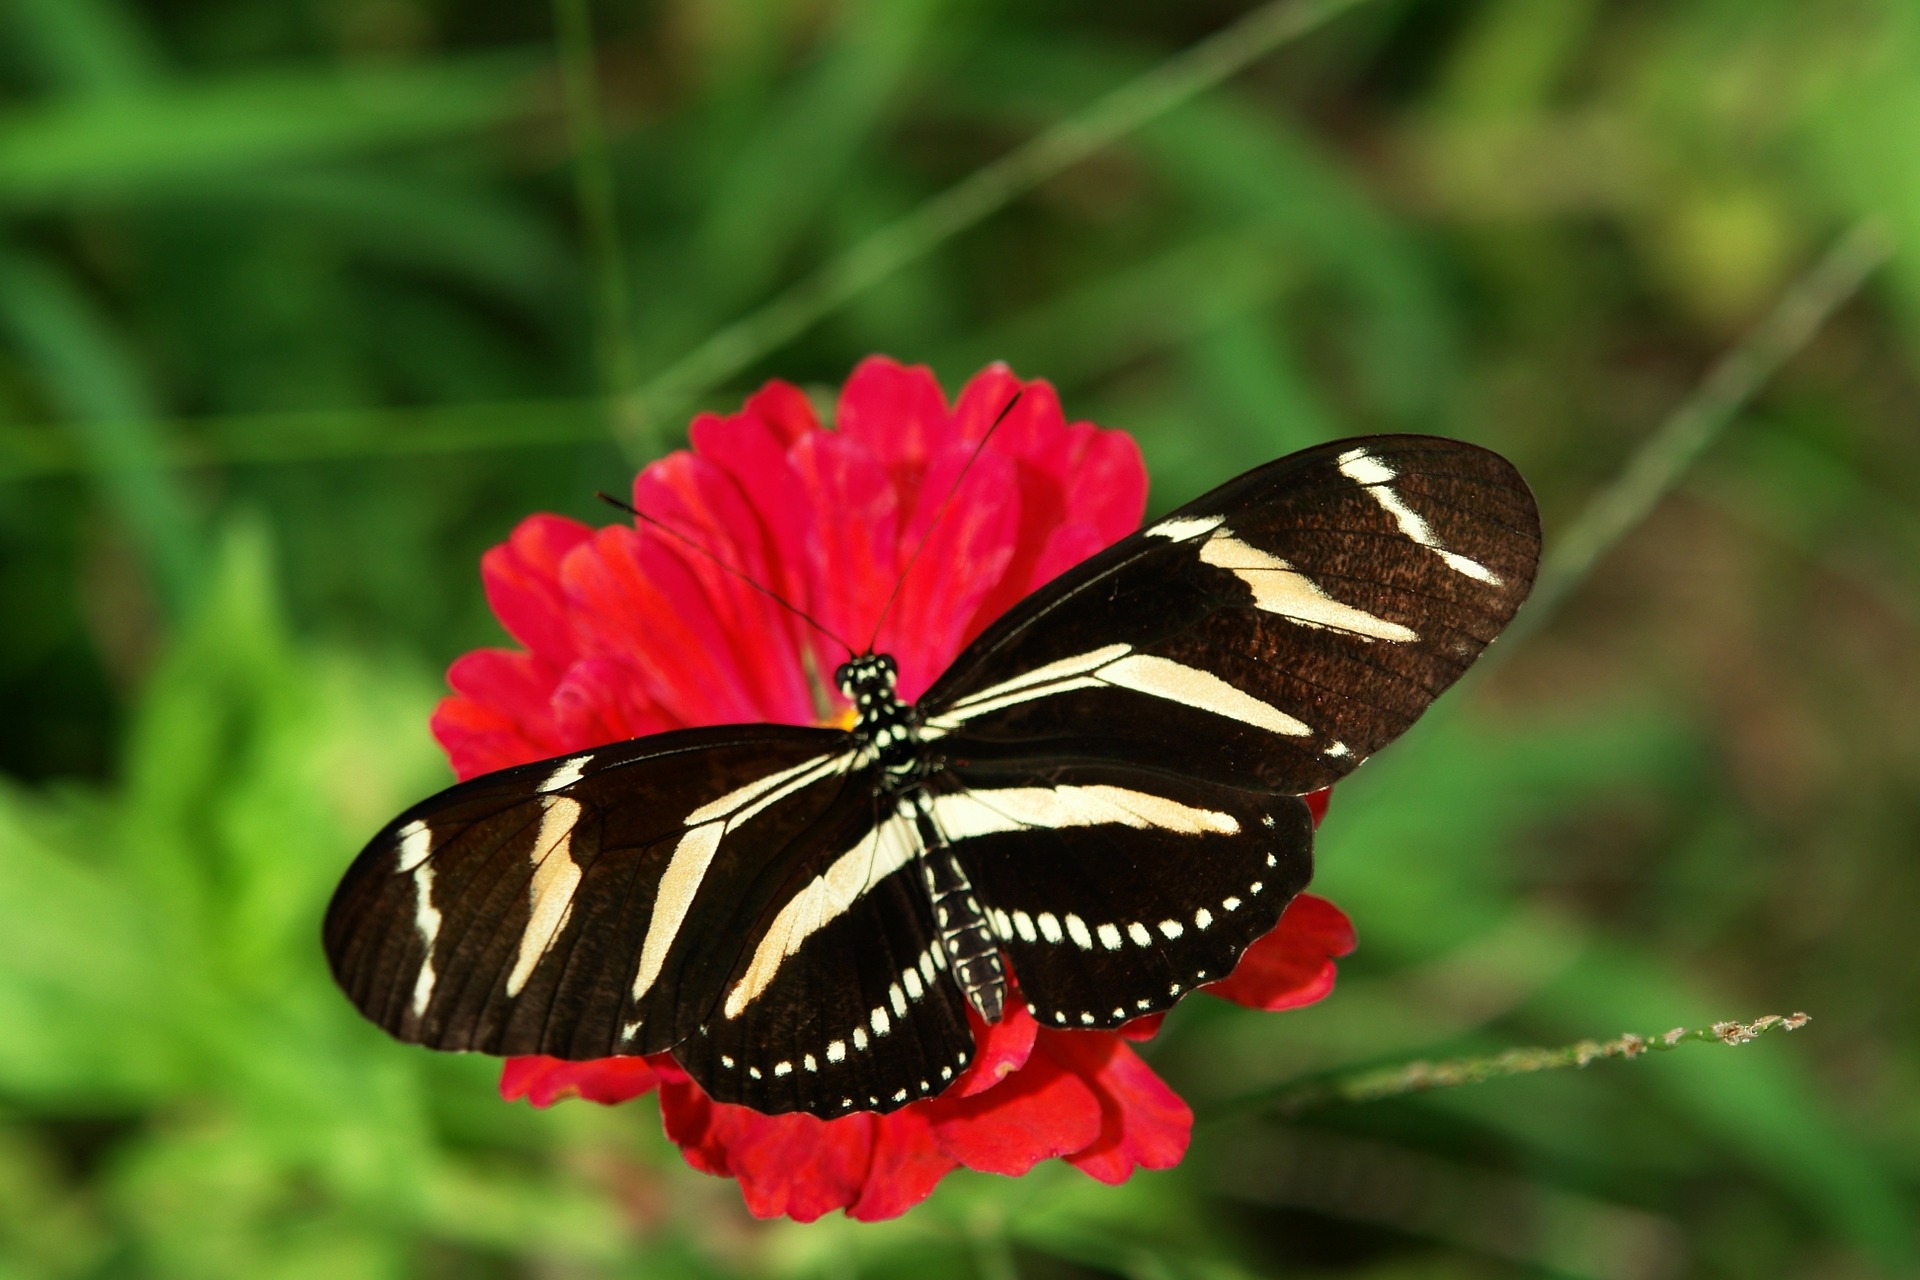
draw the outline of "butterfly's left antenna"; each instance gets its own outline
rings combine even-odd
[[[960,470],[896,580],[871,634],[865,652],[871,652],[884,624],[899,596],[907,578],[973,465],[986,449],[987,444],[1021,399],[1025,391],[1016,391],[992,422]]]
[[[710,561],[718,567],[789,611],[843,648],[851,658],[857,652],[841,637],[807,612],[757,581],[745,572],[726,562],[716,554],[687,535],[671,527],[664,522],[641,511],[631,504],[600,491],[595,491],[596,498],[631,515],[637,520],[676,540]]]

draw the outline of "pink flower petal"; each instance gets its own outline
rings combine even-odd
[[[769,534],[776,550],[785,548],[802,536],[813,521],[814,509],[808,493],[797,481],[788,456],[796,442],[819,434],[803,396],[799,405],[808,413],[800,430],[788,429],[754,410],[754,406],[769,396],[764,392],[750,400],[747,412],[725,418],[703,413],[689,431],[695,454],[725,472],[755,515],[755,522]],[[784,559],[777,562],[783,572],[787,570]]]
[[[820,616],[821,587],[826,584],[805,556],[794,553],[805,546],[822,520],[816,496],[802,478],[794,460],[795,451],[821,434],[805,396],[788,385],[776,383],[749,399],[746,412],[724,419],[705,414],[695,422],[691,435],[697,457],[723,475],[750,508],[755,519],[730,535],[740,539],[752,538],[763,550],[756,563],[760,584],[801,610]],[[798,619],[765,602],[788,631],[795,656],[810,645],[813,670],[830,672],[845,653]],[[800,681],[804,674],[796,660],[786,677]]]
[[[1127,1180],[1134,1168],[1163,1169],[1177,1164],[1187,1149],[1192,1127],[1192,1111],[1128,1046],[1116,1038],[1047,1030],[1038,1049],[1087,1082],[1100,1101],[1102,1122],[1098,1139],[1065,1158],[1097,1180],[1114,1184]]]
[[[1015,993],[1010,990],[1005,1014],[1000,1022],[988,1027],[970,1010],[968,1016],[975,1035],[976,1049],[974,1060],[949,1091],[950,1096],[965,1097],[990,1089],[1023,1067],[1031,1055],[1039,1028],[1037,1023],[1014,997]]]
[[[898,499],[882,463],[862,440],[821,433],[801,439],[790,452],[798,482],[814,497],[823,518],[816,521],[803,544],[787,547],[787,555],[801,558],[807,570],[814,615],[852,647],[863,646],[898,568]]]
[[[955,444],[935,457],[907,534],[900,541],[905,554],[910,554],[930,525],[933,531],[904,582],[877,647],[894,655],[901,669],[897,689],[903,700],[916,700],[947,666],[964,643],[967,626],[984,600],[999,589],[1013,559],[1012,545],[1021,500],[1012,461],[994,453],[982,454],[965,473],[961,488],[936,525],[933,519],[970,458],[970,450]]]
[[[1124,433],[1102,431],[1088,423],[1066,425],[1055,390],[1043,380],[1023,383],[998,364],[976,376],[962,393],[955,414],[960,440],[977,441],[1017,389],[1021,397],[994,435],[991,448],[1017,456],[1018,527],[1010,541],[1012,556],[999,583],[980,603],[963,634],[970,639],[1023,597],[1082,558],[1132,532],[1143,513],[1146,494],[1145,472],[1135,445]],[[1086,524],[1091,534],[1055,541],[1060,528],[1072,524]]]
[[[1334,958],[1351,953],[1356,943],[1354,929],[1345,914],[1327,900],[1303,893],[1290,902],[1277,927],[1247,950],[1230,976],[1202,988],[1212,994],[1252,1008],[1275,1011],[1301,1007],[1323,998],[1333,989],[1336,973]]]
[[[604,529],[567,559],[562,571],[584,656],[607,659],[632,673],[636,687],[627,695],[637,705],[656,709],[665,723],[675,726],[739,723],[757,719],[752,688],[740,675],[736,658],[700,589],[698,574],[686,564],[687,553],[652,531],[616,527]]]
[[[557,674],[550,663],[527,651],[479,650],[460,656],[449,670],[448,680],[456,695],[442,700],[430,720],[430,729],[447,754],[457,776],[463,779],[553,755],[565,749],[548,700]]]
[[[690,1081],[664,1082],[659,1090],[665,1131],[695,1169],[738,1179],[749,1211],[759,1218],[786,1216],[805,1223],[833,1210],[851,1207],[860,1200],[872,1158],[876,1117],[862,1114],[829,1121],[802,1114],[763,1115],[745,1107],[712,1102]]]
[[[743,413],[764,423],[789,445],[805,435],[819,430],[820,426],[811,402],[803,391],[792,384],[774,379],[747,398]]]
[[[1035,556],[1029,568],[1023,594],[1029,594],[1111,543],[1112,539],[1107,538],[1093,524],[1076,522],[1058,525],[1048,533],[1039,554]]]
[[[1073,423],[1067,430],[1074,435],[1077,457],[1067,477],[1069,519],[1093,526],[1105,546],[1133,531],[1140,522],[1147,500],[1147,475],[1137,444],[1130,436],[1118,431],[1102,430],[1089,423]]]
[[[567,1061],[545,1056],[525,1056],[506,1060],[499,1089],[503,1100],[514,1101],[525,1097],[534,1107],[546,1108],[565,1098],[578,1097],[610,1106],[649,1093],[661,1084],[661,1078],[644,1057],[616,1057],[583,1062]]]
[[[971,1169],[1011,1176],[1023,1175],[1040,1161],[1083,1150],[1099,1138],[1102,1128],[1102,1102],[1079,1076],[1036,1053],[1022,1070],[1013,1073],[995,1087],[970,1096],[955,1098],[950,1093],[922,1104],[931,1120],[933,1137],[943,1153]]]
[[[1059,453],[1065,421],[1056,390],[1045,380],[1022,381],[1003,363],[994,363],[969,380],[955,404],[953,438],[970,445],[979,441],[998,418],[1001,422],[994,434],[994,447],[1029,462],[1045,465]]]
[[[636,673],[613,658],[593,657],[574,662],[552,692],[553,722],[565,745],[551,754],[594,747],[680,726],[664,708],[637,696],[644,685]]]
[[[878,1221],[896,1217],[928,1197],[942,1177],[957,1167],[959,1163],[940,1149],[933,1136],[931,1123],[922,1108],[911,1106],[881,1118],[876,1122],[871,1161],[860,1196],[847,1210],[848,1216],[862,1221]]]
[[[834,418],[838,433],[861,442],[892,476],[894,486],[906,508],[915,501],[919,478],[936,445],[949,439],[947,403],[937,381],[925,366],[904,366],[888,357],[872,356],[860,362],[843,387]]]
[[[705,556],[675,546],[673,562],[693,579],[692,591],[705,602],[738,680],[749,691],[759,719],[801,724],[812,720],[813,708],[798,647],[810,639],[805,622],[770,598],[769,591],[803,607],[808,595],[804,575],[786,571],[791,557],[783,552],[805,534],[801,528],[785,531],[789,541],[783,545],[781,531],[763,523],[730,472],[715,459],[677,453],[648,468],[635,483],[635,505],[705,548]]]
[[[565,603],[560,584],[560,565],[568,553],[591,535],[591,530],[579,522],[553,515],[534,515],[523,520],[511,533],[507,543],[487,551],[482,560],[482,576],[490,606],[510,635],[552,664],[563,665],[575,655]]]

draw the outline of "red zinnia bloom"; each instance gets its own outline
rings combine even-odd
[[[974,377],[951,408],[930,372],[874,356],[861,364],[840,393],[834,430],[824,429],[796,387],[770,382],[735,416],[702,415],[691,425],[691,448],[649,465],[634,482],[634,503],[856,643],[866,638],[916,544],[933,531],[874,645],[898,659],[900,697],[916,700],[966,643],[1022,596],[1135,528],[1144,508],[1147,475],[1129,436],[1064,419],[1054,389],[994,366]],[[461,778],[673,728],[736,722],[847,723],[848,711],[828,677],[846,654],[718,566],[652,530],[624,525],[596,529],[556,516],[532,516],[482,560],[493,611],[522,648],[472,652],[455,661],[432,727]],[[959,1165],[1015,1176],[1055,1156],[1108,1183],[1177,1163],[1187,1147],[1192,1113],[1125,1043],[1151,1035],[1159,1019],[1142,1019],[1120,1033],[1042,1029],[1014,998],[1002,1023],[977,1027],[976,1061],[945,1094],[886,1115],[769,1115],[712,1100],[665,1054],[574,1063],[532,1056],[507,1062],[501,1092],[543,1106],[570,1095],[613,1104],[657,1089],[667,1133],[695,1168],[738,1179],[753,1214],[810,1220],[836,1208],[869,1221],[902,1214]],[[1303,895],[1212,992],[1257,1009],[1289,1009],[1324,997],[1354,936],[1346,917],[1328,902]],[[936,526],[933,518],[980,439],[1017,390],[1023,393]]]

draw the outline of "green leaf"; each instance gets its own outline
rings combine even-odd
[[[151,1100],[186,1079],[190,1058],[168,1002],[174,988],[166,973],[176,959],[152,929],[143,904],[106,855],[116,839],[115,827],[98,806],[74,796],[52,804],[33,800],[14,786],[0,786],[0,1093],[64,1109],[114,1111]]]
[[[729,160],[712,185],[708,212],[697,238],[697,252],[707,272],[706,287],[729,299],[745,299],[769,282],[852,168],[912,80],[945,0],[865,0],[847,7],[814,62],[764,106],[751,133],[733,144]]]
[[[127,92],[162,75],[162,59],[149,31],[130,6],[115,0],[14,0],[0,12],[0,30],[9,34],[40,75],[62,88],[84,94]]]
[[[0,208],[34,209],[110,199],[193,196],[196,183],[268,167],[305,164],[469,134],[530,113],[534,104],[523,88],[531,60],[519,55],[497,55],[411,66],[292,67],[219,79],[156,85],[141,93],[20,106],[0,118]]]
[[[194,516],[172,473],[164,467],[165,442],[154,421],[155,412],[145,372],[130,343],[65,268],[39,254],[0,242],[0,325],[43,386],[45,396],[71,423],[74,436],[110,500],[136,537],[163,599],[176,610],[184,607],[198,580],[200,554]]]
[[[1228,91],[1191,102],[1144,128],[1130,143],[1130,152],[1183,201],[1198,225],[1255,226],[1268,233],[1289,253],[1303,279],[1322,274],[1353,304],[1350,317],[1316,313],[1317,324],[1342,320],[1356,389],[1378,411],[1405,424],[1421,422],[1445,394],[1457,367],[1456,338],[1429,261],[1412,239],[1282,116],[1242,104]],[[954,95],[980,111],[1021,118],[1036,111],[1053,115],[1125,78],[1135,60],[1095,41],[1081,41],[1070,45],[1001,43],[966,68]]]

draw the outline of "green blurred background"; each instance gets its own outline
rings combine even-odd
[[[1904,0],[1361,0],[1080,163],[947,232],[926,223],[867,288],[818,291],[810,273],[903,243],[875,238],[933,196],[1246,14],[1235,2],[782,0],[375,0],[0,0],[0,1277],[782,1276],[1868,1277],[1915,1273],[1920,1191],[1920,862],[1920,432],[1920,10]],[[1405,429],[1450,432],[1504,450],[1536,484],[1550,544],[1841,231],[1870,215],[1905,244],[1544,626],[1335,796],[1316,886],[1352,913],[1363,941],[1330,1001],[1294,1015],[1183,1006],[1150,1054],[1202,1116],[1187,1163],[1112,1190],[1056,1166],[1017,1183],[961,1173],[900,1223],[753,1224],[732,1185],[685,1170],[650,1106],[502,1105],[492,1064],[402,1049],[359,1021],[326,980],[316,922],[337,873],[377,824],[448,777],[425,723],[450,658],[500,638],[478,589],[477,556],[536,509],[606,520],[589,498],[677,440],[691,407],[728,407],[770,375],[828,388],[872,350],[932,364],[951,389],[989,358],[1056,381],[1071,412],[1138,435],[1162,509],[1257,461],[1333,435]],[[1308,1072],[1801,1009],[1814,1025],[1737,1050],[1709,1047],[1282,1120],[1225,1104]]]

